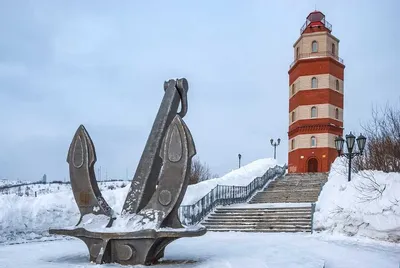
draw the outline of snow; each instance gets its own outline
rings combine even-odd
[[[306,234],[240,233],[214,233],[210,232],[203,236],[194,238],[182,238],[175,241],[166,247],[165,256],[160,267],[180,268],[184,267],[201,268],[246,268],[250,267],[281,268],[323,268],[350,268],[356,267],[371,268],[383,267],[388,268],[398,268],[400,260],[400,246],[395,244],[373,242],[365,240],[325,238]],[[125,267],[117,264],[104,264],[100,266],[90,263],[88,251],[84,243],[78,239],[61,241],[41,242],[0,247],[0,268],[28,268],[32,267],[39,268],[65,268],[78,267],[82,268],[97,267],[109,268],[114,267]]]
[[[268,169],[278,165],[277,161],[271,158],[267,158],[263,159],[260,159],[242,167],[232,171],[222,177],[200,182],[193,185],[189,185],[181,205],[191,205],[195,203],[207,194],[214,188],[218,185],[225,185],[246,186],[250,183],[257,177],[261,177],[266,173]]]
[[[1,206],[0,215],[0,243],[10,243],[21,242],[40,239],[49,236],[48,231],[49,228],[64,228],[74,226],[78,223],[80,214],[73,195],[70,184],[64,184],[54,183],[52,184],[35,184],[12,188],[0,196],[0,202]],[[263,175],[270,167],[274,167],[277,163],[274,159],[260,159],[229,173],[223,177],[199,183],[199,184],[189,186],[185,194],[184,201],[181,205],[188,204],[192,200],[196,201],[205,195],[218,184],[229,185],[247,185],[255,178]],[[140,221],[143,223],[141,228],[151,228],[156,227],[153,223],[145,222],[140,218],[131,219],[123,218],[119,218],[119,214],[122,208],[130,186],[129,182],[123,181],[118,181],[114,182],[98,182],[104,198],[113,209],[118,219],[113,224],[114,229],[120,231],[127,231],[126,223],[130,223],[131,231],[136,231],[139,227],[135,225]],[[93,221],[89,216],[90,223],[86,222],[85,228],[98,231],[103,226],[107,224],[108,220],[101,220]],[[80,225],[85,224],[84,220]],[[34,196],[36,191],[37,197]]]
[[[49,228],[63,228],[77,224],[80,216],[72,191],[68,189],[69,190],[35,196],[19,196],[14,194],[0,195],[0,243],[9,242],[7,243],[21,242],[34,239],[39,239],[44,236],[49,236],[48,231]],[[120,212],[129,189],[129,184],[122,188],[117,188],[113,190],[108,190],[102,191],[103,196],[115,211]]]
[[[331,234],[341,234],[350,236],[365,237],[382,240],[400,242],[400,173],[386,173],[378,171],[364,171],[357,173],[353,173],[351,182],[347,182],[347,174],[346,161],[341,158],[337,158],[333,164],[327,182],[324,186],[316,204],[313,227],[315,231],[320,231]]]

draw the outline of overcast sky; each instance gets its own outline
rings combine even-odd
[[[189,82],[189,111],[185,118],[194,138],[199,158],[208,164],[214,173],[222,175],[237,166],[237,154],[241,152],[244,165],[259,158],[272,157],[273,149],[268,141],[280,137],[283,141],[278,148],[278,160],[283,163],[287,162],[288,99],[288,68],[293,59],[293,44],[299,36],[299,30],[308,14],[317,6],[333,26],[333,34],[340,39],[340,56],[345,60],[345,131],[360,131],[359,122],[369,119],[371,104],[382,104],[399,98],[400,23],[398,15],[400,4],[397,0],[365,1],[297,1],[249,1],[97,1],[15,1],[1,0],[0,12],[0,177],[25,180],[38,180],[45,172],[49,180],[68,180],[67,150],[76,129],[81,124],[85,125],[95,143],[98,159],[96,170],[102,166],[102,178],[124,178],[133,176],[163,95],[163,81],[171,78],[186,77]]]

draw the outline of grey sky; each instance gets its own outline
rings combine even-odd
[[[333,26],[333,34],[340,39],[340,56],[345,60],[345,131],[359,131],[359,121],[369,119],[371,104],[383,104],[399,97],[398,72],[400,37],[398,13],[400,6],[399,1],[281,1],[51,1],[1,1],[0,5],[0,171],[0,178],[38,180],[45,172],[50,180],[68,179],[67,150],[76,129],[81,123],[85,125],[95,143],[98,159],[96,167],[102,166],[102,175],[114,178],[125,178],[127,172],[132,177],[146,141],[163,94],[163,81],[171,78],[186,77],[189,82],[189,112],[185,119],[192,132],[200,159],[207,162],[213,171],[221,175],[236,167],[238,153],[242,154],[244,163],[271,156],[273,151],[269,143],[270,138],[283,138],[283,144],[277,148],[279,162],[287,162],[288,94],[288,69],[293,57],[292,45],[299,36],[299,30],[309,12],[313,11],[316,4]]]

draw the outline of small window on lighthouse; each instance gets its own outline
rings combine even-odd
[[[335,52],[336,50],[335,45],[336,44],[332,43],[332,55],[333,55],[337,54]]]
[[[339,119],[339,110],[337,107],[335,110],[335,119]]]
[[[311,118],[316,118],[317,116],[317,109],[314,105],[311,109]]]
[[[292,84],[291,90],[291,94],[294,95],[295,93],[295,84]]]
[[[296,59],[299,59],[300,54],[299,51],[299,47],[297,47],[296,50]]]
[[[313,41],[312,44],[312,52],[318,52],[318,45],[317,41]]]
[[[311,88],[317,88],[318,84],[317,86],[318,82],[317,84],[317,78],[315,77],[314,76],[311,80]]]
[[[291,115],[291,121],[294,122],[295,120],[295,112],[293,111]]]
[[[316,138],[317,137],[313,136],[311,138],[311,147],[316,147]]]
[[[295,139],[292,139],[291,142],[291,149],[294,150],[295,148]]]
[[[336,80],[336,84],[335,87],[338,92],[339,90],[339,82],[340,81]]]

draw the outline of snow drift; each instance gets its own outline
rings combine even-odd
[[[316,204],[316,211],[314,215],[313,227],[315,231],[320,231],[351,236],[359,236],[395,242],[400,242],[400,173],[386,173],[378,171],[361,171],[357,173],[353,173],[351,182],[347,181],[347,168],[346,160],[338,157],[333,164],[327,182],[324,186]]]
[[[181,205],[191,205],[195,203],[203,197],[218,185],[225,185],[246,186],[250,183],[257,177],[261,177],[266,173],[268,169],[278,165],[277,161],[271,158],[266,158],[264,159],[260,159],[253,162],[238,169],[234,170],[227,174],[221,177],[197,183],[188,187],[185,195]]]
[[[48,228],[61,228],[77,224],[80,214],[69,185],[63,188],[55,188],[47,183],[46,187],[50,187],[53,192],[49,194],[23,196],[19,196],[15,194],[0,195],[0,243],[9,242],[21,242],[32,239],[39,239],[48,235]],[[200,199],[218,184],[229,185],[247,185],[255,178],[262,175],[271,167],[276,166],[276,161],[272,159],[260,159],[231,172],[220,178],[214,179],[189,186],[186,192],[182,205],[189,204]],[[102,194],[109,205],[113,208],[116,213],[120,212],[131,184],[127,184],[125,187],[108,190],[102,189]]]

